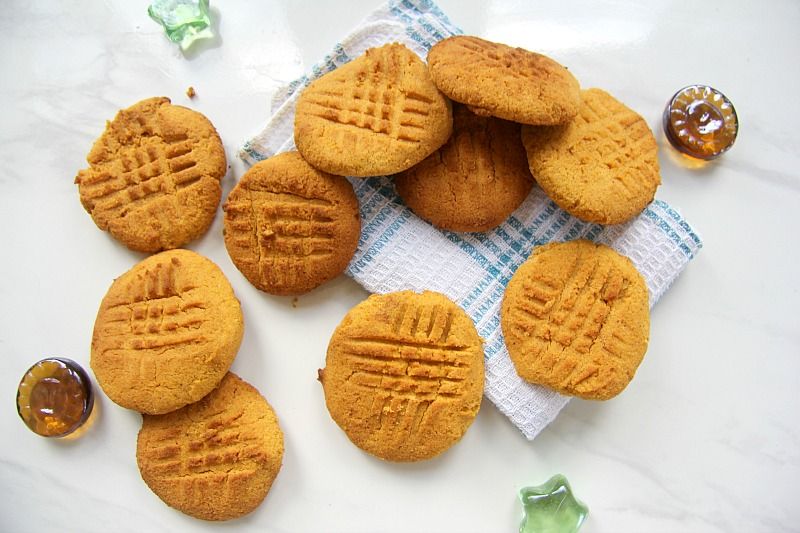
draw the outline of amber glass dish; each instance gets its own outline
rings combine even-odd
[[[703,85],[691,85],[680,90],[671,98],[665,109],[663,116],[663,126],[666,137],[676,149],[685,154],[698,159],[708,160],[716,158],[731,148],[738,134],[738,118],[734,107],[725,95],[711,87]]]
[[[94,398],[90,379],[84,369],[74,361],[64,358],[48,358],[35,363],[22,377],[17,392],[17,409],[20,417],[31,430],[39,435],[47,437],[64,437],[71,434],[86,422],[93,410]]]

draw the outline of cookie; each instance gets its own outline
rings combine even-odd
[[[431,458],[448,449],[462,437],[479,410],[484,385],[484,366],[482,342],[471,320],[461,308],[439,293],[403,291],[381,295],[374,294],[349,311],[332,335],[327,352],[326,368],[319,373],[330,415],[356,446],[377,457],[392,461],[415,461]]]
[[[365,54],[316,80],[303,91],[297,102],[294,133],[296,147],[310,164],[326,172],[338,175],[364,177],[394,174],[407,169],[425,158],[446,142],[452,130],[451,104],[434,85],[422,60],[402,44],[393,43],[378,48],[368,49]]]
[[[533,254],[518,269],[507,286],[501,308],[501,326],[507,348],[518,374],[528,382],[544,385],[561,393],[587,399],[604,400],[615,396],[627,386],[646,352],[649,335],[648,291],[644,280],[630,260],[606,246],[582,240],[563,243],[553,243],[535,248]]]
[[[163,414],[197,401],[215,388],[228,370],[236,355],[242,338],[244,326],[240,305],[222,271],[208,259],[188,250],[171,250],[148,257],[114,281],[101,303],[95,323],[91,348],[91,367],[101,388],[111,400],[123,407],[150,414]]]
[[[590,89],[582,92],[582,102],[578,116],[567,125],[559,127],[522,127],[522,137],[532,174],[545,193],[561,208],[582,220],[602,224],[618,224],[629,220],[639,214],[653,199],[660,180],[657,146],[654,136],[643,118],[607,93],[599,89]]]
[[[228,520],[250,513],[264,500],[281,467],[284,448],[283,435],[273,409],[255,388],[232,373],[227,373],[218,387],[198,402],[164,415],[144,415],[137,442],[137,462],[142,478],[151,490],[168,505],[188,515],[205,520]]]
[[[566,123],[576,115],[580,102],[578,81],[566,68],[547,56],[474,37],[461,35],[450,37],[435,44],[430,50],[427,57],[429,71],[434,82],[441,91],[452,100],[466,104],[478,115],[493,116],[520,123],[538,125],[553,125]]]
[[[356,249],[360,233],[359,204],[351,185],[345,178],[320,171],[310,166],[298,152],[287,152],[257,163],[246,172],[230,194],[223,207],[225,245],[234,264],[255,287],[272,294],[283,295],[305,293],[342,273],[349,263]]]
[[[220,179],[226,174],[226,158],[221,141],[214,127],[202,114],[184,107],[172,105],[167,97],[157,97],[141,101],[119,112],[93,146],[87,157],[90,167],[79,172],[76,178],[81,202],[99,228],[110,234],[131,249],[144,252],[153,252],[180,247],[204,234],[213,220],[221,197]]]
[[[454,129],[452,136],[444,146],[420,163],[395,177],[395,186],[402,199],[416,214],[439,228],[460,232],[478,232],[487,231],[499,225],[525,200],[533,184],[528,166],[525,151],[520,140],[520,124],[491,117],[477,116],[461,104],[453,104]]]

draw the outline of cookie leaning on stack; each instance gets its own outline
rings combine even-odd
[[[653,199],[660,180],[657,146],[654,136],[643,118],[606,92],[599,89],[582,90],[578,117],[561,127],[545,127],[523,126],[522,137],[532,174],[546,194],[565,211],[583,220],[603,224],[619,224],[631,219],[642,211]]]
[[[294,136],[297,149],[310,164],[321,170],[335,175],[365,177],[394,174],[410,167],[422,160],[446,142],[452,130],[452,118],[449,100],[441,94],[431,80],[425,65],[419,57],[401,44],[394,43],[367,50],[365,54],[316,80],[303,91],[296,105]]]
[[[576,115],[580,102],[578,81],[567,69],[547,56],[470,36],[453,36],[436,43],[429,51],[427,59],[430,73],[435,85],[452,100],[466,104],[476,114],[501,118],[525,124],[544,125],[554,125],[566,123]]]

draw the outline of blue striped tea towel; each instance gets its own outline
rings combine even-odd
[[[346,273],[371,292],[382,293],[406,289],[439,291],[454,300],[470,315],[485,343],[486,378],[485,395],[530,439],[534,438],[568,402],[568,398],[547,389],[524,382],[517,375],[505,347],[500,326],[499,310],[505,286],[514,272],[535,246],[550,242],[586,238],[609,245],[632,260],[647,282],[652,307],[702,246],[700,239],[679,213],[663,201],[655,200],[633,221],[619,226],[602,226],[583,222],[565,213],[536,188],[504,224],[488,233],[462,234],[438,230],[414,215],[399,199],[389,177],[351,180],[361,205],[362,232],[357,252]],[[263,131],[247,142],[240,150],[240,157],[251,164],[282,151],[293,149],[293,125],[295,104],[301,90],[316,78],[363,54],[366,49],[392,42],[403,43],[423,58],[434,43],[450,35],[461,33],[431,0],[391,0],[375,11],[308,74],[291,83],[274,98],[272,116]]]

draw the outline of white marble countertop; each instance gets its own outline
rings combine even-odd
[[[488,400],[462,441],[438,459],[419,464],[385,464],[354,448],[328,416],[314,370],[322,365],[329,335],[346,311],[367,294],[344,276],[299,299],[270,297],[251,287],[229,261],[222,240],[220,214],[207,235],[189,246],[221,265],[242,302],[248,328],[233,370],[258,388],[275,407],[285,433],[286,451],[282,470],[265,502],[248,517],[223,524],[199,522],[167,507],[142,483],[134,457],[140,417],[98,395],[99,418],[82,439],[64,443],[35,437],[19,420],[11,401],[20,376],[36,359],[57,354],[88,365],[90,337],[97,308],[111,281],[141,259],[98,230],[80,204],[73,180],[93,141],[116,111],[148,96],[164,95],[207,114],[222,135],[231,168],[224,182],[226,194],[246,169],[235,152],[266,121],[270,96],[283,83],[299,76],[379,2],[229,1],[212,4],[218,37],[183,55],[146,15],[146,2],[8,1],[0,9],[0,221],[3,255],[0,291],[0,387],[7,398],[0,419],[0,530],[18,532],[75,531],[515,531],[522,514],[516,491],[560,472],[568,476],[577,495],[592,509],[582,532],[780,532],[800,529],[800,508],[795,501],[800,485],[800,336],[797,275],[800,192],[800,112],[795,100],[800,88],[800,4],[793,1],[682,2],[440,1],[440,6],[465,32],[549,54],[570,68],[583,85],[604,87],[646,118],[660,141],[663,184],[656,196],[679,208],[705,240],[704,248],[653,311],[649,352],[630,387],[607,404],[573,400],[538,438],[529,443]],[[689,169],[667,148],[660,129],[661,110],[674,91],[691,83],[709,83],[729,95],[738,112],[742,129],[735,147],[716,163]],[[194,85],[198,96],[190,102],[184,91]]]

